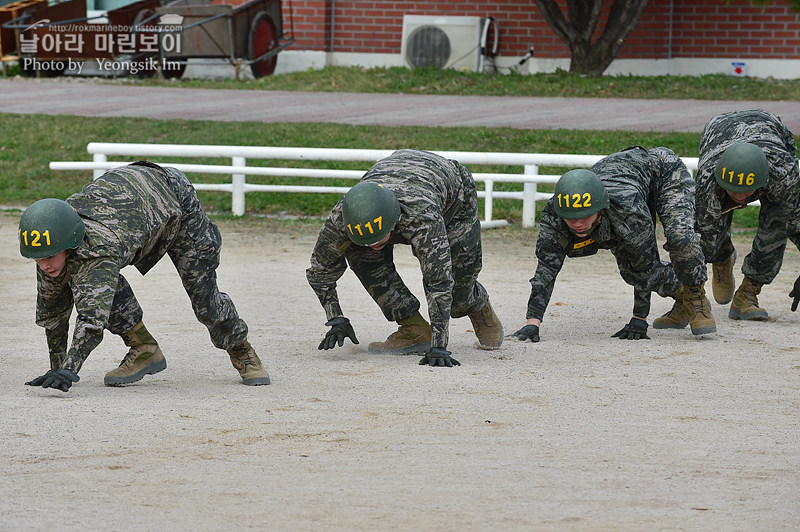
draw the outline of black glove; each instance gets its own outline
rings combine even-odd
[[[347,318],[343,317],[335,317],[324,324],[332,328],[326,333],[325,337],[318,346],[318,350],[326,350],[334,348],[338,342],[339,347],[343,346],[345,338],[350,338],[355,345],[359,343],[355,335],[354,330]]]
[[[790,309],[794,312],[797,308],[800,301],[800,277],[799,275],[794,284],[793,290],[789,293],[789,297],[794,298],[793,302]]]
[[[446,367],[461,366],[460,362],[451,357],[451,352],[443,348],[436,347],[432,347],[422,359],[420,360],[419,365],[425,365]]]
[[[535,325],[525,325],[524,327],[508,336],[516,339],[522,341],[530,340],[532,342],[540,342],[539,331],[539,327]]]
[[[628,324],[623,327],[623,329],[611,336],[621,339],[635,340],[646,339],[651,339],[647,335],[648,326],[647,321],[632,317]]]
[[[62,368],[58,370],[49,370],[46,374],[25,383],[26,385],[33,386],[40,386],[44,388],[55,388],[59,389],[63,392],[67,392],[73,383],[79,381],[80,377],[75,373],[67,369]]]

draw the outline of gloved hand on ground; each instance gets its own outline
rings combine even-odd
[[[432,347],[424,357],[420,360],[419,365],[425,365],[447,367],[459,366],[461,365],[459,361],[451,357],[451,352],[443,348],[436,347]]]
[[[507,336],[512,337],[518,340],[523,341],[529,340],[534,343],[540,341],[539,332],[539,326],[528,324],[530,325],[526,325],[517,331]]]
[[[635,340],[646,339],[651,339],[647,334],[648,325],[646,321],[635,317],[632,317],[628,324],[624,326],[622,330],[619,331],[611,336],[621,339]]]
[[[355,344],[359,343],[354,332],[354,330],[348,318],[340,316],[329,320],[325,325],[331,327],[318,347],[319,350],[326,350],[334,348],[338,342],[339,347],[343,346],[345,338],[349,338]]]
[[[44,388],[57,388],[63,392],[67,392],[73,383],[79,381],[80,377],[75,373],[70,370],[62,368],[56,370],[49,370],[43,375],[25,383],[26,385],[33,386],[40,386]]]
[[[791,306],[791,310],[794,312],[797,308],[800,301],[800,275],[794,283],[793,290],[789,293],[789,297],[794,299]]]

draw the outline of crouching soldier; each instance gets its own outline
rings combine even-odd
[[[729,314],[730,319],[763,321],[768,319],[768,312],[759,306],[757,297],[763,285],[771,283],[780,271],[788,237],[800,250],[800,175],[798,171],[797,149],[793,135],[777,116],[762,110],[746,110],[727,113],[714,117],[707,123],[701,136],[696,198],[696,223],[707,262],[712,263],[712,288],[715,300],[721,304],[731,303]],[[741,265],[744,278],[736,290],[733,270],[736,254],[730,235],[733,211],[757,200],[761,201],[758,222],[751,250]],[[796,287],[790,295],[796,301],[800,293]],[[794,285],[800,288],[800,276]]]
[[[248,340],[248,326],[238,315],[231,299],[217,288],[216,271],[220,259],[221,237],[218,229],[201,208],[194,189],[185,175],[175,169],[144,162],[138,162],[106,173],[64,201],[50,198],[37,201],[25,210],[19,224],[20,251],[23,256],[34,259],[37,265],[37,297],[36,322],[45,329],[50,357],[50,371],[25,384],[59,389],[65,392],[79,379],[78,373],[87,357],[100,344],[105,329],[122,337],[129,350],[118,367],[104,375],[105,386],[118,386],[131,383],[166,369],[166,360],[158,344],[143,324],[143,312],[120,269],[131,264],[145,275],[165,254],[169,255],[179,274],[198,320],[207,327],[214,345],[227,351],[245,385],[269,385],[269,376]],[[68,351],[69,319],[74,305],[77,316],[71,344]]]
[[[428,152],[415,150],[401,150],[378,162],[343,197],[333,209],[323,225],[311,257],[311,266],[307,270],[307,278],[326,313],[329,329],[318,349],[330,349],[337,345],[342,346],[346,337],[358,344],[353,327],[343,313],[336,290],[336,283],[349,265],[387,319],[398,323],[400,328],[385,341],[370,343],[368,352],[390,354],[423,354],[420,364],[450,367],[461,364],[447,351],[450,319],[469,315],[481,348],[492,349],[499,347],[503,340],[502,326],[491,306],[486,290],[477,280],[482,264],[481,240],[476,187],[470,172],[458,163]],[[427,299],[430,324],[419,314],[420,302],[409,290],[397,272],[393,259],[394,245],[410,245],[413,254],[419,260]]]
[[[716,326],[705,295],[704,286],[707,276],[698,234],[694,231],[693,181],[685,165],[675,153],[665,148],[646,149],[637,146],[601,159],[589,170],[578,169],[567,172],[558,181],[554,194],[543,210],[536,250],[538,262],[528,303],[526,325],[511,335],[520,340],[539,341],[539,329],[557,277],[566,257],[583,257],[596,254],[599,249],[609,249],[615,257],[622,277],[634,290],[633,316],[626,326],[612,336],[622,339],[647,339],[651,292],[676,299],[671,312],[654,321],[654,328],[683,328],[689,323],[693,334],[698,335],[716,332]],[[665,246],[671,258],[672,264],[660,261],[655,229],[657,217],[661,221],[667,241]]]

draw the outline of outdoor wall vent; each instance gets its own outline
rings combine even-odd
[[[401,52],[406,65],[412,68],[437,67],[473,71],[477,70],[480,52],[479,48],[482,18],[476,17],[433,16],[404,15]]]

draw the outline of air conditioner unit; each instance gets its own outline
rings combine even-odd
[[[440,68],[452,68],[462,70],[475,71],[478,67],[482,26],[482,17],[434,16],[404,15],[401,52],[406,65],[412,68],[419,68],[433,66]]]

